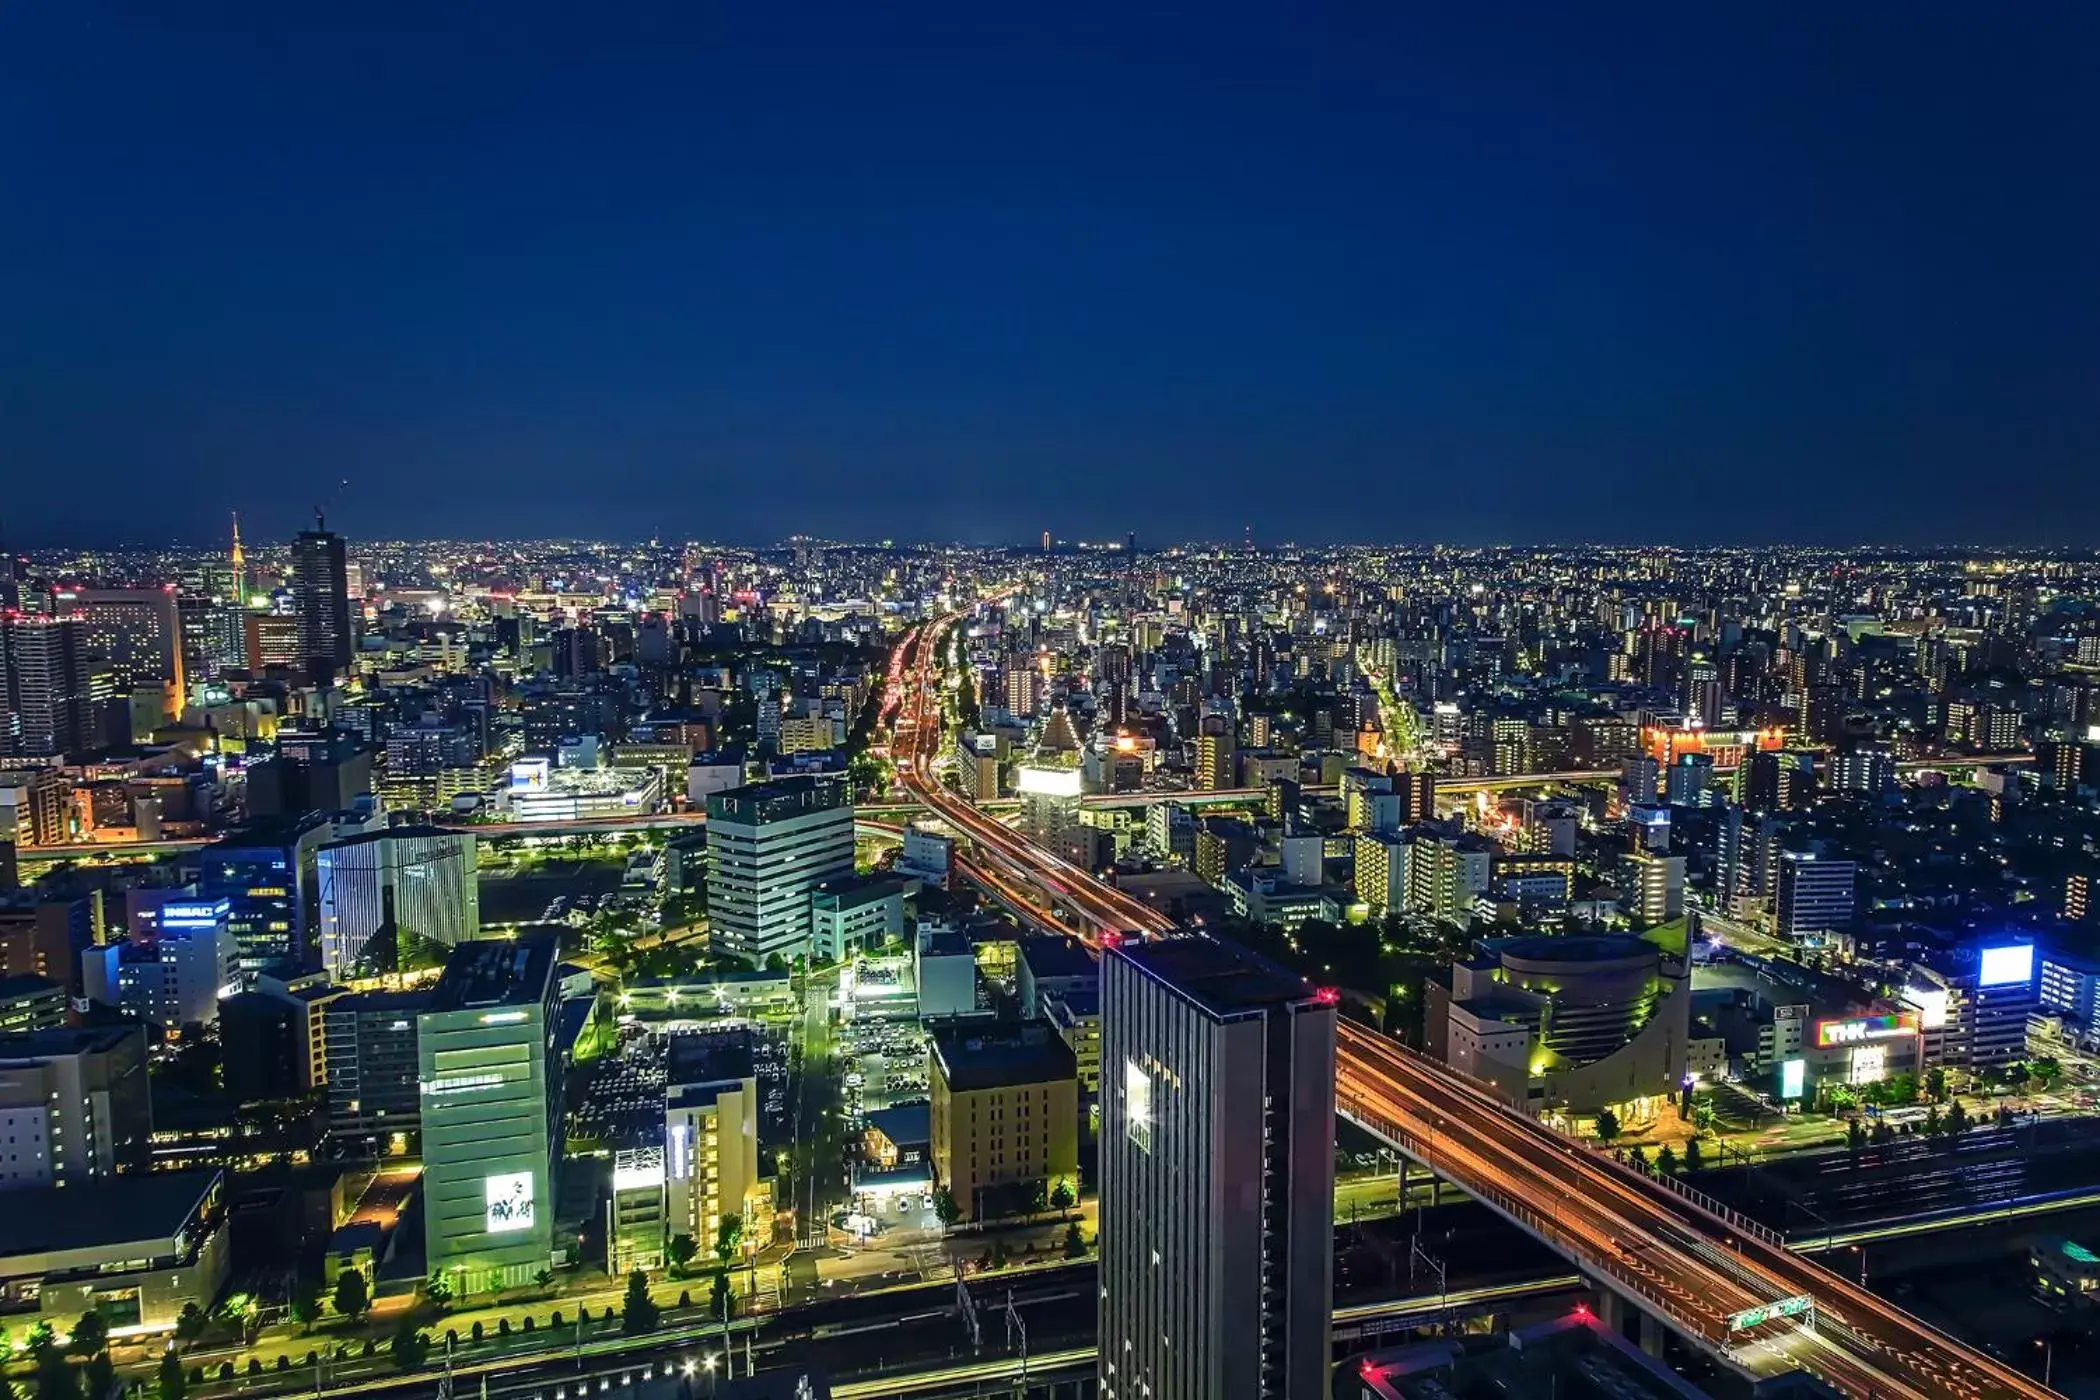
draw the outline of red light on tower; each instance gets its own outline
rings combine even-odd
[[[1339,998],[1338,989],[1331,987],[1322,987],[1315,990],[1314,999],[1321,1004],[1328,1005],[1338,1004]]]

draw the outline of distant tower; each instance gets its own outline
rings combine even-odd
[[[1053,545],[1053,538],[1052,534],[1048,529],[1042,532],[1041,541],[1041,548],[1046,553],[1052,549]]]
[[[1245,549],[1251,552],[1254,547],[1252,535],[1251,522],[1244,527],[1244,545]]]
[[[232,518],[232,539],[230,559],[237,602],[244,607],[250,591],[244,550],[240,536],[238,514],[234,512]]]

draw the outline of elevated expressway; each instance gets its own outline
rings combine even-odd
[[[1853,1283],[1788,1250],[1778,1235],[1689,1191],[1637,1173],[1549,1131],[1457,1074],[1386,1037],[1345,1020],[1337,1044],[1337,1110],[1453,1182],[1512,1222],[1559,1250],[1608,1293],[1717,1357],[1757,1377],[1804,1370],[1858,1400],[2006,1400],[2052,1393],[2011,1368],[1957,1342]],[[1162,934],[1173,928],[1167,916],[1041,848],[942,787],[934,767],[945,734],[938,689],[937,642],[960,613],[907,633],[893,654],[885,715],[895,720],[894,756],[903,786],[970,843],[971,874],[984,871],[1001,898],[1066,911],[1042,922],[1090,941]]]

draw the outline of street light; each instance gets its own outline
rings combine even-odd
[[[2047,1338],[2036,1338],[2035,1345],[2043,1348],[2045,1357],[2044,1373],[2042,1382],[2045,1389],[2050,1388],[2053,1369],[2053,1342]]]

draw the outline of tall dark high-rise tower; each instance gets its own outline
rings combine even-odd
[[[317,510],[315,528],[298,534],[293,551],[292,582],[301,656],[312,679],[326,682],[349,672],[353,640],[348,598],[348,575],[345,545],[340,536],[325,529],[325,518]]]
[[[84,626],[80,619],[17,615],[0,618],[0,756],[51,757],[82,752],[98,745],[99,731],[92,698]]]
[[[1190,937],[1112,946],[1102,958],[1099,1393],[1117,1400],[1291,1400],[1328,1393],[1332,1296],[1335,1031],[1334,999],[1240,948],[1211,939]]]

